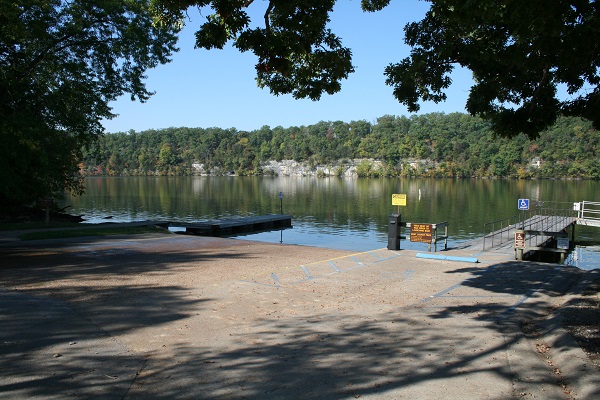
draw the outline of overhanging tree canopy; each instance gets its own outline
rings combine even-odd
[[[80,192],[82,185],[77,166],[81,159],[81,148],[89,144],[103,132],[100,120],[113,117],[109,102],[126,93],[144,102],[151,95],[143,82],[145,70],[167,61],[175,49],[177,28],[171,27],[157,28],[148,10],[148,1],[132,0],[22,0],[18,2],[4,1],[0,3],[0,132],[2,144],[0,148],[0,211],[4,212],[19,205],[26,205],[44,198],[61,195],[65,188]]]
[[[475,83],[470,92],[466,107],[469,112],[491,120],[496,133],[510,137],[522,131],[532,137],[555,122],[558,115],[580,116],[591,120],[596,128],[600,127],[600,78],[598,74],[600,65],[600,16],[597,2],[592,0],[480,0],[476,1],[454,0],[434,0],[424,20],[405,26],[406,42],[413,48],[409,57],[386,68],[387,83],[394,87],[394,96],[412,111],[418,110],[418,99],[438,101],[446,99],[443,91],[450,83],[448,75],[457,64],[472,71]],[[564,90],[562,97],[557,90]]]
[[[508,137],[524,132],[533,137],[553,123],[558,115],[581,116],[591,120],[596,128],[600,127],[599,51],[600,41],[600,22],[597,1],[590,0],[430,0],[431,8],[422,21],[411,23],[405,27],[405,41],[412,49],[409,57],[385,68],[386,83],[393,87],[393,95],[412,112],[419,111],[419,101],[445,101],[445,91],[451,83],[450,74],[456,66],[462,66],[472,71],[475,82],[466,105],[468,112],[491,120],[497,133]],[[323,93],[331,94],[340,90],[341,81],[354,71],[350,51],[327,26],[335,0],[264,0],[264,19],[258,27],[253,27],[247,10],[254,0],[152,0],[157,19],[166,24],[185,21],[185,12],[189,6],[208,7],[214,11],[196,33],[196,46],[202,48],[223,48],[230,40],[241,52],[252,51],[257,57],[257,79],[259,87],[268,87],[273,94],[291,94],[296,98],[309,98],[317,101]],[[366,12],[381,11],[392,0],[361,0],[361,6]]]
[[[189,6],[210,7],[215,12],[209,15],[196,33],[196,46],[204,49],[223,48],[230,40],[240,52],[252,51],[257,57],[256,69],[258,87],[268,87],[273,94],[291,94],[296,98],[307,98],[318,100],[323,93],[333,94],[341,90],[341,81],[354,71],[351,61],[351,53],[349,49],[342,46],[341,40],[327,26],[335,0],[279,0],[265,2],[264,19],[254,28],[247,9],[254,0],[218,0],[214,1],[174,0],[152,0],[157,20],[167,25],[185,21],[185,12]]]

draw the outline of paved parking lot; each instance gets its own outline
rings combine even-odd
[[[361,253],[245,241],[172,235],[150,235],[137,237],[21,243],[0,246],[1,267],[0,312],[1,331],[0,398],[137,398],[276,399],[304,398],[331,399],[354,398],[385,399],[504,399],[508,398],[585,399],[600,397],[600,375],[574,341],[560,328],[560,315],[554,311],[577,290],[587,274],[572,267],[514,261],[502,254],[477,254],[479,264],[418,258],[415,251],[378,249]],[[458,250],[446,254],[467,256]]]

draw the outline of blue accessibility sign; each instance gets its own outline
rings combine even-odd
[[[518,209],[521,210],[529,210],[529,199],[518,199]]]

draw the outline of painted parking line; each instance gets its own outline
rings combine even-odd
[[[306,266],[302,265],[300,267],[303,271],[305,273],[307,281],[308,280],[310,280],[315,278],[316,277],[312,275]]]
[[[334,270],[334,271],[338,272],[342,272],[341,271],[335,264],[332,260],[329,260],[328,262]]]
[[[260,285],[281,287],[286,285],[303,283],[304,282],[364,267],[380,262],[400,257],[401,255],[394,252],[390,252],[386,249],[375,250],[346,255],[326,260],[317,261],[312,263],[287,267],[271,273],[268,279],[266,276],[244,277],[240,279],[242,282]],[[386,254],[383,256],[377,253],[385,250]]]

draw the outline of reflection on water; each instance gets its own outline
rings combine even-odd
[[[576,246],[575,250],[571,253],[565,263],[585,270],[600,269],[600,245],[596,246]]]
[[[281,231],[266,232],[244,236],[237,237],[237,239],[244,240],[261,241],[271,243],[279,242],[289,244],[345,250],[359,252],[363,252],[387,247],[387,233],[383,233],[372,230],[370,231],[355,231],[351,232],[339,230],[330,230],[316,229],[300,225],[294,225],[294,228]],[[401,240],[401,249],[421,250],[426,252],[428,244],[420,243],[412,243],[407,240]]]
[[[572,203],[584,200],[599,200],[600,181],[538,181],[415,179],[356,179],[300,177],[112,177],[108,178],[87,178],[85,196],[65,199],[65,205],[71,205],[70,213],[83,216],[89,223],[105,222],[106,217],[115,222],[146,220],[168,220],[189,222],[267,214],[284,212],[293,216],[294,229],[252,235],[245,239],[362,251],[385,247],[387,243],[387,222],[389,214],[400,211],[403,221],[430,223],[449,222],[450,246],[482,235],[484,223],[518,214],[517,198],[529,198],[531,204],[542,202],[566,208],[572,207]],[[593,250],[583,247],[574,260],[580,265],[599,265],[600,255],[593,246],[600,243],[600,228],[577,228],[577,240],[592,245]],[[391,205],[392,194],[407,194],[407,204],[404,208]],[[426,244],[402,241],[402,247],[426,250]],[[284,199],[278,198],[281,191]]]

